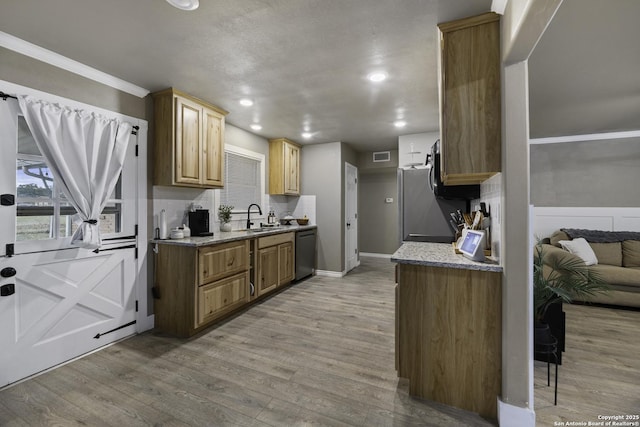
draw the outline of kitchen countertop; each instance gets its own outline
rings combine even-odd
[[[272,230],[256,232],[243,230],[236,230],[229,232],[214,231],[214,236],[192,237],[180,239],[153,239],[150,243],[190,246],[197,247],[240,240],[263,237],[270,235],[307,230],[317,228],[317,225],[307,225],[303,226],[297,225],[293,225],[285,226],[283,225]]]
[[[502,272],[502,267],[493,259],[488,257],[486,262],[479,262],[473,261],[459,254],[456,254],[451,244],[447,243],[406,242],[391,256],[391,261],[400,264],[409,264],[449,268]]]

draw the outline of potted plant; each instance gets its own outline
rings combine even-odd
[[[561,363],[561,353],[564,349],[564,321],[555,320],[562,309],[556,305],[561,302],[570,303],[576,297],[581,299],[606,291],[609,287],[599,274],[588,267],[581,258],[556,248],[546,248],[540,240],[534,248],[533,281],[534,318],[535,322],[534,337],[534,355],[536,360],[551,361]],[[554,307],[553,314],[547,315],[550,307]],[[555,355],[550,360],[550,352]]]
[[[551,305],[562,301],[569,303],[577,297],[581,299],[609,290],[609,286],[598,273],[593,271],[579,258],[575,256],[564,256],[548,255],[542,243],[538,242],[535,248],[533,269],[534,301],[534,313],[536,322],[543,322],[546,312]]]
[[[230,225],[232,211],[234,208],[234,206],[228,205],[220,205],[218,209],[218,218],[220,222],[220,231],[231,231],[231,223]]]

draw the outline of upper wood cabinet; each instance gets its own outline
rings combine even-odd
[[[154,184],[206,188],[223,188],[224,164],[224,128],[226,111],[172,88],[170,88],[153,94],[154,106]]]
[[[300,195],[300,145],[292,141],[285,138],[269,139],[269,194],[276,195]]]
[[[438,25],[441,37],[440,86],[441,108],[441,178],[446,185],[455,185],[478,184],[501,170],[501,112],[500,43],[500,16],[493,12]]]

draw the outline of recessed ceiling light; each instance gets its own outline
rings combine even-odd
[[[304,138],[308,138],[307,139],[312,137],[314,135],[310,132],[304,132],[300,135]]]
[[[258,131],[262,129],[262,126],[258,124],[251,124],[250,126],[252,130]]]
[[[380,82],[384,81],[387,77],[387,74],[383,72],[372,72],[374,73],[370,73],[367,77],[371,82]]]
[[[239,101],[242,106],[249,107],[253,105],[254,104],[252,100],[250,99],[244,98]]]
[[[400,128],[405,127],[407,124],[407,122],[402,120],[399,120],[394,122],[394,126]]]
[[[197,9],[199,6],[199,0],[167,0],[168,3],[177,8],[182,10],[186,10],[189,11]]]

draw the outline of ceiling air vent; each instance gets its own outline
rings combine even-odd
[[[390,157],[390,151],[385,151],[383,152],[373,152],[373,162],[387,162],[391,160]]]

